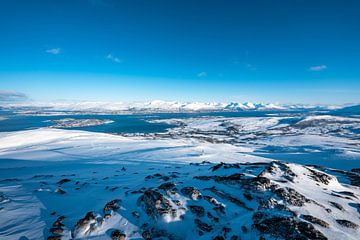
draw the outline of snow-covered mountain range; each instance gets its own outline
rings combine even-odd
[[[340,108],[336,106],[314,105],[285,105],[270,103],[256,103],[250,102],[240,103],[236,102],[224,103],[213,102],[209,103],[203,102],[185,102],[171,101],[153,100],[155,101],[143,102],[96,102],[92,101],[70,102],[34,102],[12,103],[0,104],[0,108],[7,109],[35,110],[48,111],[79,111],[102,112],[187,112],[210,111],[246,111],[253,110],[251,111],[280,110],[293,110],[302,109],[327,110]]]

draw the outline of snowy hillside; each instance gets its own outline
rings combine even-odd
[[[152,138],[126,137],[90,132],[44,128],[35,130],[0,134],[0,198],[1,202],[0,235],[1,239],[88,239],[292,239],[358,239],[360,222],[359,215],[360,182],[359,168],[350,171],[282,162],[254,155],[254,148],[222,143],[213,143],[193,138]],[[255,124],[248,124],[244,131],[257,131],[278,125],[279,119],[263,120]],[[214,127],[203,122],[196,127],[203,130]],[[233,123],[246,126],[243,120],[239,119]]]

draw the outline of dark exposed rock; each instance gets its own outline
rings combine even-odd
[[[225,214],[225,205],[219,202],[214,198],[210,196],[204,196],[204,199],[214,206],[214,210],[218,212],[219,213]]]
[[[136,218],[140,218],[140,214],[136,211],[133,211],[132,213],[132,217],[133,216]]]
[[[0,204],[3,203],[11,201],[9,200],[11,199],[4,194],[5,193],[0,192]]]
[[[272,198],[267,198],[269,199],[263,199],[259,201],[259,206],[258,208],[259,210],[264,209],[275,209],[281,211],[285,211],[292,214],[293,213],[288,207],[283,204],[280,204],[276,199]],[[293,215],[295,215],[294,213]]]
[[[143,231],[142,236],[143,238],[148,240],[153,239],[167,239],[171,240],[175,239],[173,236],[166,231],[161,229],[152,228],[146,229],[149,227],[147,226],[142,226]]]
[[[177,176],[174,174],[173,174],[169,176],[165,176],[159,173],[154,173],[156,174],[146,176],[145,179],[146,180],[154,179],[155,178],[160,179],[165,181],[169,181],[171,177],[172,178],[176,178]]]
[[[125,234],[122,232],[118,230],[114,230],[111,234],[111,239],[114,240],[125,240],[126,238],[126,234]]]
[[[168,214],[172,212],[172,207],[171,209],[170,201],[163,196],[162,194],[157,191],[153,190],[146,190],[143,194],[143,195],[139,197],[138,202],[138,204],[142,205],[147,215],[151,217],[156,218],[165,214]]]
[[[311,223],[319,225],[323,227],[328,228],[329,226],[330,225],[326,222],[313,216],[309,215],[302,215],[302,218],[307,221]]]
[[[358,229],[359,228],[359,224],[358,226],[357,224],[347,220],[341,219],[336,219],[336,222],[341,225],[348,228]]]
[[[52,175],[35,175],[31,178],[35,179],[38,178],[50,178],[54,176]]]
[[[238,206],[250,211],[254,209],[247,207],[245,203],[239,199],[221,190],[217,189],[214,187],[210,188],[205,189],[208,190],[212,192],[218,196],[231,202],[237,205]]]
[[[47,240],[61,240],[62,238],[62,236],[49,236],[48,235]]]
[[[174,189],[175,188],[175,184],[171,182],[168,182],[161,184],[158,188],[165,191]]]
[[[66,179],[61,179],[61,180],[57,182],[57,184],[62,185],[63,184],[71,181],[72,180],[68,179],[64,178]]]
[[[209,180],[213,180],[220,183],[224,184],[228,184],[232,185],[237,184],[241,184],[242,177],[245,175],[241,173],[236,173],[228,176],[195,176],[194,179],[202,180],[205,181]]]
[[[250,201],[253,200],[253,197],[250,192],[246,191],[245,192],[244,190],[243,195],[246,199]]]
[[[213,172],[214,171],[215,171],[221,168],[227,169],[231,168],[235,168],[239,169],[240,167],[240,165],[239,164],[235,164],[225,163],[222,162],[216,165],[211,168]]]
[[[194,222],[199,230],[206,232],[211,232],[213,229],[214,228],[210,225],[204,222],[199,219],[195,219]]]
[[[197,200],[202,198],[202,196],[199,190],[193,187],[185,187],[180,190],[181,192],[182,193],[188,197],[194,200]]]
[[[241,230],[243,233],[247,233],[248,231],[247,227],[245,226],[241,226]]]
[[[85,217],[81,219],[76,223],[74,232],[76,236],[76,234],[84,229],[90,229],[91,224],[97,222],[97,218],[94,214],[93,212],[88,212],[85,216]]]
[[[116,187],[109,188],[109,191],[113,192],[118,189],[117,185]]]
[[[353,192],[345,191],[341,191],[336,193],[340,194],[352,197],[357,199],[357,197]]]
[[[314,181],[322,183],[326,185],[328,185],[333,178],[329,175],[319,171],[308,168],[307,168],[310,173],[309,175]]]
[[[142,233],[142,237],[146,240],[148,240],[152,239],[152,237],[150,231],[145,231]]]
[[[296,206],[304,206],[305,202],[306,203],[312,202],[304,196],[299,193],[295,190],[291,188],[287,187],[284,188],[279,188],[273,191],[279,198],[283,200],[289,204]]]
[[[59,227],[52,227],[54,228],[50,228],[49,232],[52,234],[58,235],[62,235],[64,231],[64,229]]]
[[[243,187],[248,190],[255,191],[264,191],[272,188],[273,186],[273,185],[270,180],[270,179],[264,177],[258,176],[257,177],[244,179],[242,182]]]
[[[61,194],[61,195],[66,193],[67,192],[61,189],[62,188],[57,188],[55,191],[56,193]]]
[[[223,236],[227,237],[228,233],[230,233],[232,229],[228,227],[223,227],[221,231],[223,235]]]
[[[268,167],[263,170],[258,176],[259,177],[263,177],[268,173],[272,175],[275,174],[276,170],[279,169],[282,173],[282,177],[283,177],[289,181],[293,182],[296,175],[290,168],[289,166],[288,166],[284,163],[276,161],[277,162],[271,162]]]
[[[360,187],[360,174],[356,173],[348,172],[347,175],[350,180],[350,184],[354,186]]]
[[[119,209],[120,208],[121,200],[117,199],[116,199],[114,200],[113,200],[107,203],[104,208],[103,211],[103,213],[108,213],[110,211],[115,211]]]
[[[173,200],[174,203],[178,206],[182,206],[182,202],[178,200]]]
[[[64,227],[64,224],[61,222],[63,221],[65,217],[63,216],[59,216],[61,217],[58,217],[56,221],[51,225],[54,227]]]
[[[215,236],[214,238],[211,239],[214,240],[224,240],[226,239],[222,236],[218,235],[219,236]]]
[[[207,212],[207,217],[211,220],[216,223],[218,223],[220,219],[219,218],[214,216],[209,212]]]
[[[335,202],[329,201],[330,204],[334,207],[342,211],[344,211],[345,210],[341,204],[340,206],[340,204]]]
[[[199,217],[201,217],[205,215],[205,211],[204,207],[195,205],[189,205],[189,208],[192,213]]]
[[[259,231],[264,234],[268,234],[276,238],[289,239],[316,239],[323,240],[327,239],[320,231],[316,230],[312,224],[304,222],[302,222],[290,217],[280,216],[268,216],[262,212],[258,212],[253,215],[254,227]]]
[[[10,179],[6,179],[0,180],[0,183],[17,182],[22,181],[20,179],[16,178],[8,178]]]

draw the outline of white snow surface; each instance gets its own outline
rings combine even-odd
[[[228,225],[232,230],[231,234],[238,235],[243,239],[259,239],[260,233],[252,228],[253,212],[260,207],[257,202],[244,198],[244,190],[232,182],[221,183],[211,180],[204,181],[193,179],[197,176],[227,176],[240,173],[238,168],[221,168],[215,171],[210,169],[217,163],[264,163],[264,166],[250,165],[241,165],[241,175],[255,177],[272,161],[271,156],[264,157],[254,154],[257,144],[293,147],[311,144],[324,148],[328,147],[346,149],[354,152],[360,141],[347,139],[340,136],[308,134],[304,129],[294,131],[303,131],[301,135],[295,134],[255,138],[252,143],[244,144],[212,143],[196,137],[153,138],[128,137],[83,131],[42,128],[34,130],[0,133],[0,215],[0,239],[17,239],[24,237],[31,239],[42,239],[50,236],[52,225],[59,216],[65,216],[62,239],[110,239],[110,234],[113,229],[117,229],[126,234],[128,239],[141,239],[143,222],[173,234],[175,239],[211,239],[216,235],[223,234],[221,228]],[[304,215],[311,215],[324,221],[329,224],[328,228],[314,224],[314,228],[329,239],[358,239],[360,229],[344,227],[337,223],[336,219],[349,220],[360,227],[359,210],[356,206],[360,198],[360,188],[350,184],[346,173],[329,170],[328,174],[334,174],[328,184],[315,181],[311,176],[311,171],[319,170],[292,163],[286,165],[290,170],[286,172],[275,162],[271,170],[262,174],[279,188],[291,188],[311,200],[300,207],[289,204],[273,195],[279,203],[284,204],[300,218]],[[216,118],[170,119],[165,121],[186,124],[172,131],[194,132],[199,131],[217,138],[226,139],[225,135],[221,135],[230,125],[245,134],[263,133],[288,127],[288,124],[279,124],[283,117],[257,118]],[[175,211],[171,214],[149,215],[145,210],[144,203],[139,200],[143,192],[142,188],[153,189],[166,182],[174,182],[179,189],[185,186],[194,186],[204,194],[214,197],[226,207],[226,215],[216,212],[211,204],[202,199],[195,200],[180,191],[167,191],[159,190]],[[220,223],[216,224],[204,216],[197,216],[189,210],[191,205],[199,205],[219,218]],[[248,208],[241,207],[209,190],[213,186],[241,200]],[[121,199],[121,208],[110,212],[109,218],[105,218],[104,205],[114,199]],[[77,229],[76,224],[91,210],[98,218],[91,220],[94,225],[85,225]],[[213,230],[200,236],[196,222],[197,218],[213,226]],[[273,193],[268,190],[250,192],[263,197]],[[334,202],[343,206],[343,211],[335,207],[328,202]],[[286,177],[289,171],[295,173],[291,182]],[[175,175],[177,176],[165,181],[161,177]],[[240,226],[246,226],[249,232],[241,232]],[[68,179],[70,182],[60,183],[60,179]],[[269,210],[271,214],[279,214],[274,210]],[[134,211],[141,216],[134,218]],[[66,193],[61,194],[59,188]]]

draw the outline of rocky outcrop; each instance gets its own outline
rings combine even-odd
[[[307,221],[311,223],[316,224],[323,227],[328,228],[329,228],[329,224],[323,220],[322,220],[310,215],[302,215],[302,218]]]
[[[254,222],[253,226],[260,232],[263,234],[267,234],[273,237],[283,239],[314,239],[325,240],[327,239],[320,231],[316,230],[312,224],[300,221],[292,217],[267,215],[267,214],[260,212],[256,212],[253,217]]]
[[[199,190],[194,187],[185,187],[180,190],[181,192],[181,193],[190,198],[193,200],[198,200],[202,198],[202,195]]]
[[[296,206],[304,206],[305,202],[306,203],[312,202],[304,196],[299,193],[295,190],[291,188],[287,187],[285,188],[279,188],[273,191],[276,195],[278,197],[283,200],[289,204]]]
[[[336,222],[342,226],[346,227],[347,228],[358,229],[359,227],[360,226],[355,223],[348,220],[341,219],[337,219]]]

